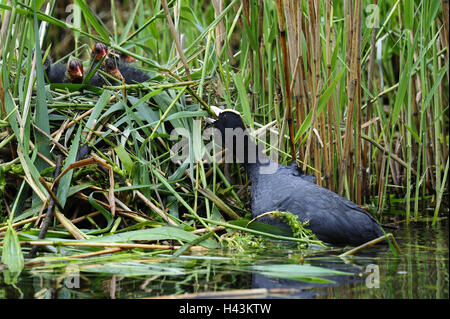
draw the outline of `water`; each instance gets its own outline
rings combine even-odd
[[[428,222],[414,223],[408,227],[404,225],[394,233],[401,249],[401,254],[396,257],[387,244],[371,247],[356,255],[345,259],[338,257],[342,249],[318,248],[301,251],[292,246],[242,252],[234,251],[210,251],[206,254],[194,254],[170,259],[170,253],[127,253],[88,260],[48,262],[25,270],[14,287],[4,283],[0,274],[0,298],[50,298],[63,299],[94,298],[143,298],[189,294],[201,298],[422,298],[426,299],[449,298],[449,271],[448,220],[444,218],[435,228]],[[330,273],[326,270],[333,270],[339,273]]]

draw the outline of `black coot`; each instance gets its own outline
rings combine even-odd
[[[378,222],[366,211],[354,203],[325,188],[314,184],[315,178],[298,172],[294,165],[284,166],[269,160],[267,156],[258,151],[254,143],[248,136],[239,113],[232,110],[224,110],[219,115],[218,119],[214,124],[221,132],[223,145],[233,145],[234,151],[234,158],[243,163],[252,183],[251,194],[252,215],[255,217],[264,213],[277,210],[290,212],[296,214],[302,222],[309,221],[309,227],[321,241],[336,245],[359,245],[383,235],[383,232]],[[269,217],[262,217],[259,221],[287,228],[283,222]],[[238,154],[239,143],[243,143],[244,153]],[[232,129],[234,137],[225,133],[227,128]]]

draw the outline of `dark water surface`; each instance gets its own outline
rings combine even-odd
[[[370,247],[354,256],[341,258],[342,248],[327,248],[315,247],[306,251],[286,246],[242,252],[236,251],[209,251],[205,254],[192,254],[170,259],[170,253],[126,253],[96,258],[94,262],[85,259],[75,261],[47,260],[46,264],[25,269],[15,287],[5,284],[0,273],[0,298],[49,298],[53,299],[104,298],[142,298],[175,295],[204,298],[394,298],[421,298],[426,299],[449,298],[449,272],[448,219],[443,219],[433,228],[430,222],[413,223],[409,226],[403,225],[394,233],[402,253],[396,257],[387,244]]]

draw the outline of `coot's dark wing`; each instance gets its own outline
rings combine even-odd
[[[281,206],[283,209],[299,215],[299,219],[309,220],[309,228],[316,234],[318,238],[326,242],[338,245],[346,245],[344,244],[359,245],[383,235],[380,227],[375,219],[367,212],[360,207],[335,193],[317,185],[300,180],[296,183],[297,187],[292,189],[290,196],[291,200],[286,200]]]
[[[372,216],[357,205],[329,190],[300,178],[285,174],[259,174],[252,178],[252,214],[256,216],[266,212],[278,210],[283,211],[288,211],[297,215],[300,221],[304,222],[308,220],[310,229],[316,234],[318,238],[326,242],[338,245],[345,244],[357,245],[368,241],[382,235],[382,231],[376,221]],[[266,219],[260,221],[280,225],[280,222]]]

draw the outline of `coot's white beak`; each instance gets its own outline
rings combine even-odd
[[[218,118],[219,114],[224,110],[216,106],[212,105],[211,104],[210,108],[216,115]],[[216,120],[217,119],[213,119],[208,117],[205,119],[208,123],[213,124]]]
[[[236,114],[241,115],[238,111],[231,109],[222,109],[216,106],[212,105],[210,107],[213,112],[217,115],[217,117],[223,112],[231,112]],[[215,122],[216,120],[217,119],[207,118],[206,117],[206,121],[211,124]]]

